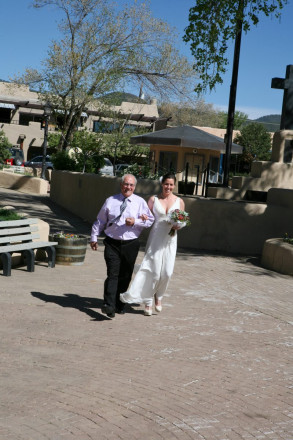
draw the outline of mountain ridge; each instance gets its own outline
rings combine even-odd
[[[253,120],[249,120],[248,124],[249,123],[253,123],[254,122],[263,124],[268,131],[273,132],[280,130],[281,115],[279,114],[269,114],[271,115],[266,115]]]

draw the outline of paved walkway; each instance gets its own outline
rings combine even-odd
[[[11,278],[0,275],[0,326],[1,332],[0,383],[0,440],[7,440],[206,440],[293,440],[292,381],[292,312],[293,278],[260,268],[256,259],[207,254],[198,252],[190,253],[179,252],[174,275],[160,314],[145,318],[141,305],[129,306],[128,313],[109,319],[100,312],[105,271],[102,245],[96,253],[88,249],[84,265],[75,267],[57,266],[51,270],[42,263],[37,265],[34,273],[28,273],[22,268],[13,269]],[[48,197],[30,196],[0,188],[0,202],[14,206],[48,221],[53,230],[76,230],[88,234],[91,226],[51,203]]]

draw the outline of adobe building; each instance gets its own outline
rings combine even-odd
[[[5,82],[0,82],[0,130],[3,130],[8,139],[13,145],[23,150],[25,159],[26,160],[42,153],[42,148],[44,140],[44,107],[45,103],[40,100],[37,92],[30,90],[28,86]],[[128,122],[127,124],[129,129],[135,128],[141,126],[151,129],[157,124],[161,124],[166,125],[166,120],[159,119],[157,104],[155,98],[150,104],[126,102],[122,102],[120,106],[110,106],[111,111],[127,116]],[[96,106],[91,104],[81,115],[78,129],[86,128],[90,131],[99,132],[100,130],[101,121],[105,120],[97,102]],[[55,110],[50,118],[49,125],[49,133],[58,130],[59,121],[62,116],[62,111]]]

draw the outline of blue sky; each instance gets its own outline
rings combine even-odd
[[[236,109],[247,113],[251,119],[268,114],[281,114],[283,94],[281,90],[271,89],[271,78],[276,77],[285,77],[286,65],[293,64],[292,44],[293,38],[293,28],[292,24],[293,12],[293,0],[289,0],[289,4],[283,9],[281,20],[269,17],[261,16],[261,23],[247,34],[243,34],[242,39],[236,105]],[[40,67],[40,61],[46,57],[46,52],[51,38],[56,37],[56,21],[58,17],[57,13],[48,8],[36,9],[30,7],[31,0],[2,0],[1,10],[1,25],[0,29],[1,49],[0,79],[7,80],[15,75],[24,71],[25,67]],[[177,28],[180,37],[184,35],[184,30],[188,23],[188,9],[194,5],[194,0],[150,0],[151,6],[154,16],[161,18]],[[213,103],[216,108],[227,110],[228,106],[231,72],[231,67],[225,76],[223,85],[218,85],[215,91],[204,96],[206,102]],[[180,46],[182,51],[192,62],[189,46],[181,41]],[[230,52],[232,67],[233,49],[233,41]]]

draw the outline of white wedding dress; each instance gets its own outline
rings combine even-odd
[[[125,303],[143,303],[151,306],[154,295],[159,299],[164,295],[173,272],[175,262],[177,246],[177,233],[173,236],[168,235],[172,227],[168,221],[168,215],[157,197],[154,198],[153,212],[155,217],[155,221],[148,238],[145,255],[139,269],[134,278],[128,291],[120,296],[121,301]],[[180,208],[180,198],[177,197],[169,212]]]

